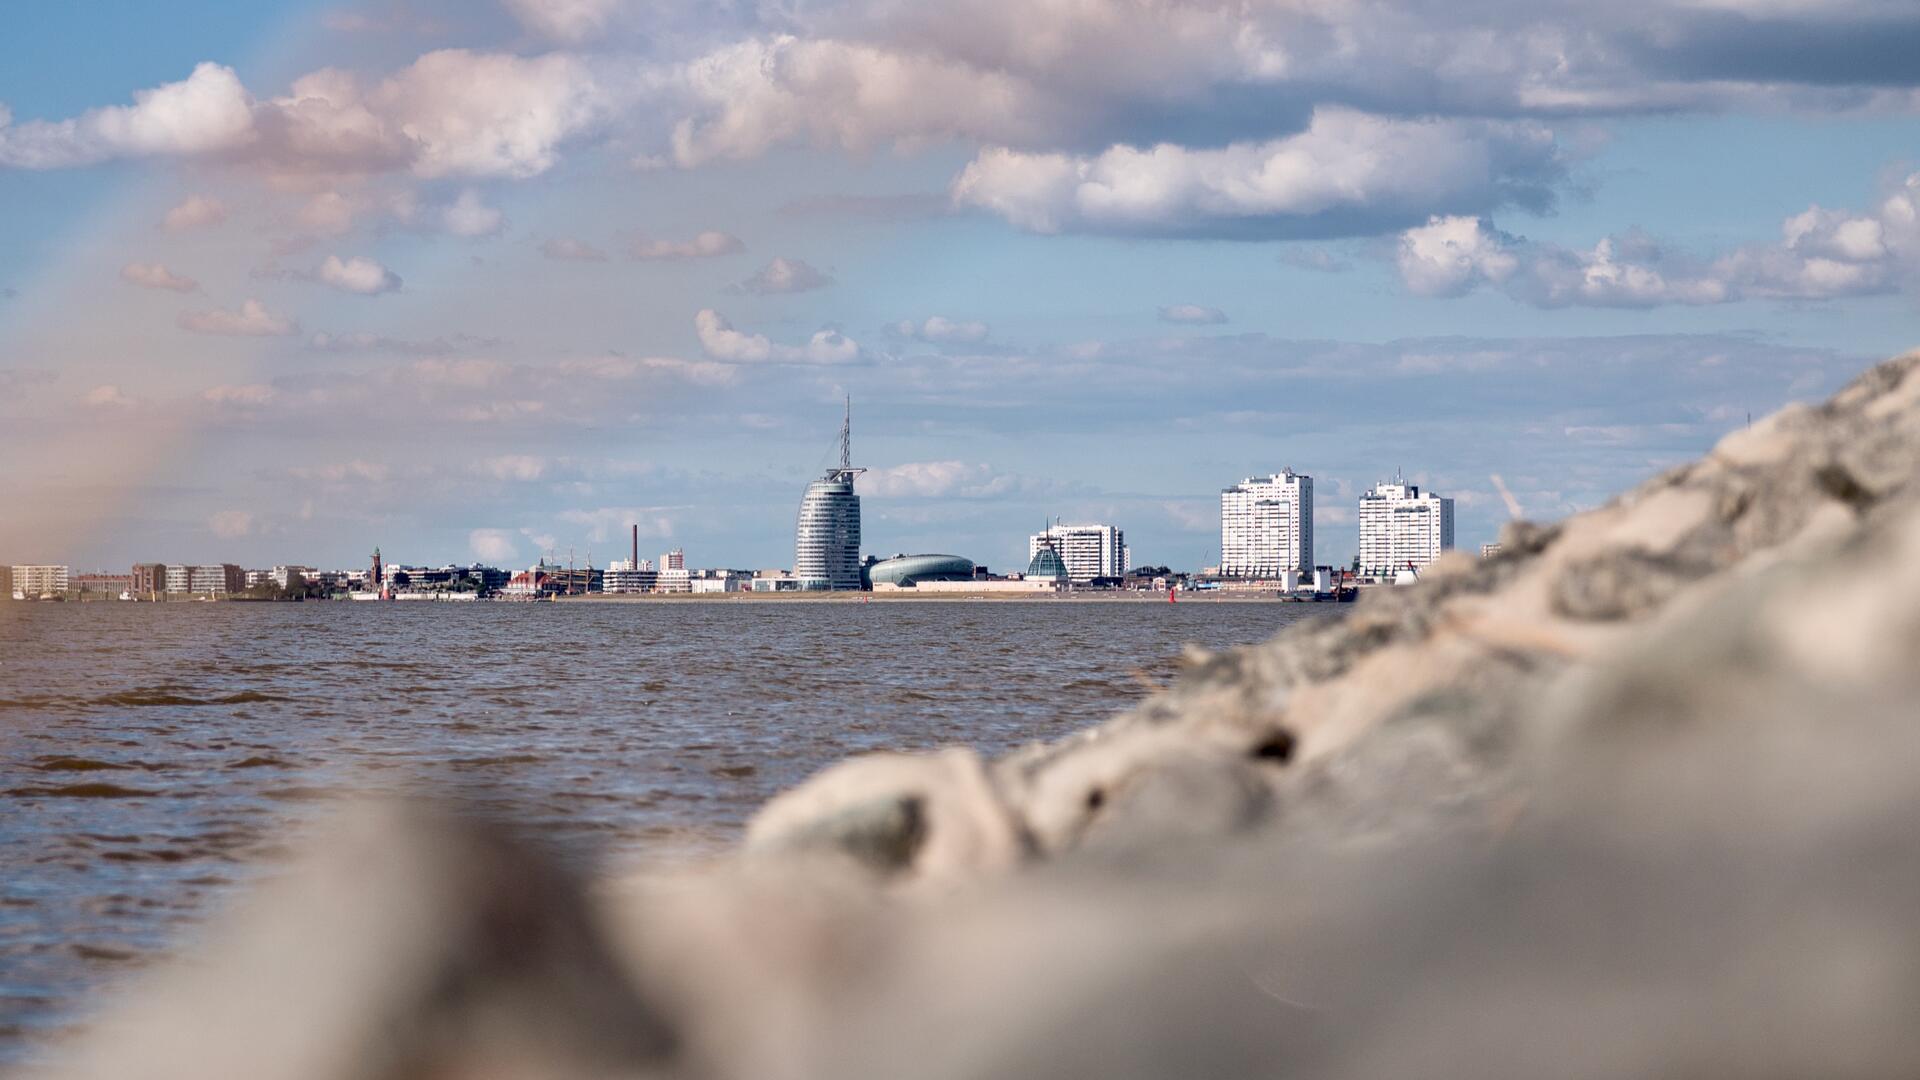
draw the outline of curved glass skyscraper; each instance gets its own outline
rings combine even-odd
[[[854,491],[854,479],[862,470],[850,466],[850,401],[841,433],[839,465],[808,485],[797,517],[794,574],[802,590],[858,590],[861,586],[860,559],[861,528],[860,503]]]

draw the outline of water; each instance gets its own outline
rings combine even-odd
[[[1263,640],[1285,623],[1332,613],[1332,605],[1092,602],[735,603],[529,604],[0,604],[0,1063],[22,1059],[37,1038],[71,1025],[89,998],[144,964],[278,853],[288,829],[323,812],[328,794],[367,789],[437,791],[504,814],[575,853],[616,863],[712,849],[729,841],[764,800],[850,753],[967,743],[989,754],[1065,734],[1118,711],[1173,675],[1182,642],[1218,647]]]

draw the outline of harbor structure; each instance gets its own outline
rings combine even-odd
[[[1047,548],[1055,552],[1065,569],[1067,579],[1083,583],[1099,578],[1121,578],[1127,573],[1129,559],[1123,531],[1111,524],[1055,524],[1029,538],[1029,564]]]
[[[803,497],[796,523],[796,549],[793,574],[801,591],[861,589],[861,525],[860,502],[854,488],[855,477],[866,470],[850,465],[850,398],[840,435],[840,460],[837,468],[829,468],[822,477],[810,483]]]
[[[1251,477],[1221,492],[1221,562],[1219,572],[1222,577],[1265,580],[1278,579],[1285,571],[1310,572],[1313,567],[1313,478],[1287,469],[1270,475]]]
[[[1454,548],[1454,501],[1397,480],[1380,483],[1358,497],[1359,559],[1361,573],[1378,577],[1392,577],[1402,571],[1419,569],[1438,559],[1442,552]]]

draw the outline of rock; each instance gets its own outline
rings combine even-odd
[[[1019,821],[999,797],[977,754],[956,749],[929,755],[877,754],[854,758],[773,799],[749,824],[746,845],[750,853],[825,853],[850,859],[882,876],[937,882],[1009,869],[1026,855],[1030,844]]]
[[[409,804],[372,803],[330,822],[286,872],[265,883],[190,960],[167,966],[81,1041],[56,1076],[308,1080],[440,1075],[476,1077],[651,1075],[671,1068],[677,1037],[660,1012],[639,994],[629,966],[617,955],[580,887],[552,861],[491,825]]]

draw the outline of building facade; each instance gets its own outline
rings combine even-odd
[[[131,574],[118,574],[99,572],[71,575],[70,584],[73,589],[83,595],[117,598],[123,593],[131,594],[133,578]]]
[[[1280,473],[1250,478],[1221,492],[1221,577],[1276,580],[1286,571],[1310,571],[1313,566],[1313,478],[1287,469]]]
[[[1454,500],[1422,491],[1418,486],[1395,482],[1378,484],[1359,498],[1359,561],[1362,574],[1391,577],[1401,571],[1423,567],[1454,547]]]
[[[11,593],[23,599],[36,599],[42,596],[61,596],[67,592],[70,584],[70,571],[68,566],[42,565],[13,565],[11,569]]]
[[[1123,531],[1113,525],[1103,524],[1057,524],[1038,534],[1033,534],[1029,540],[1029,563],[1045,548],[1051,547],[1059,556],[1065,567],[1068,579],[1077,582],[1086,582],[1098,578],[1122,578],[1128,570],[1128,555]]]
[[[602,580],[603,591],[612,594],[652,593],[656,587],[658,575],[651,560],[630,560],[616,560],[607,567]]]
[[[854,490],[854,479],[863,470],[850,466],[850,405],[841,433],[839,465],[808,485],[797,515],[795,556],[793,572],[801,590],[857,590],[861,588],[861,520],[860,501]]]

